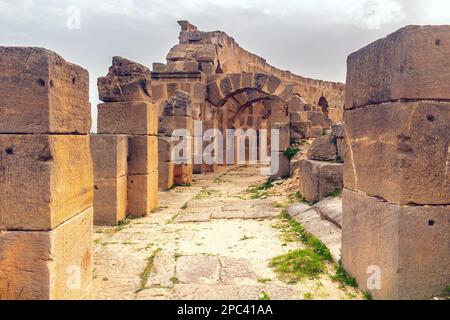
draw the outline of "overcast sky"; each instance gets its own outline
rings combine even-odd
[[[0,45],[42,46],[57,52],[66,59],[88,69],[91,76],[91,102],[95,105],[97,101],[96,78],[107,73],[112,56],[119,55],[142,63],[150,67],[153,62],[165,62],[165,56],[171,47],[178,42],[179,27],[176,21],[184,18],[205,31],[220,30],[227,32],[244,48],[265,58],[272,65],[301,75],[321,79],[345,82],[346,57],[355,50],[408,24],[450,24],[450,1],[446,0],[173,0],[0,0]],[[76,18],[80,12],[80,25]]]

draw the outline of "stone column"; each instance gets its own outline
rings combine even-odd
[[[123,164],[123,156],[126,148],[128,150],[127,157],[127,170],[120,168],[113,173],[114,176],[106,177],[100,173],[96,174],[97,188],[106,179],[112,179],[114,183],[109,183],[109,188],[97,189],[95,201],[100,209],[101,202],[109,197],[110,201],[108,211],[113,223],[123,217],[124,185],[126,185],[127,200],[126,209],[127,215],[133,217],[142,217],[146,216],[158,207],[158,143],[157,138],[158,116],[156,105],[152,103],[151,73],[148,68],[132,61],[114,56],[112,65],[107,76],[98,79],[98,86],[100,99],[105,102],[98,106],[98,135],[95,142],[109,141],[109,148],[99,156],[94,158],[100,162],[95,165],[100,168],[104,165],[104,157],[116,163]],[[128,141],[124,142],[121,135],[126,135]],[[123,178],[126,174],[127,183],[123,183]],[[99,216],[104,215],[98,210]],[[93,150],[93,152],[100,152],[100,150]]]
[[[79,299],[86,296],[92,279],[93,211],[93,189],[92,160],[89,149],[89,133],[91,126],[91,113],[88,94],[89,86],[89,76],[86,70],[68,62],[58,55],[42,48],[0,47],[0,252],[0,299]]]
[[[345,153],[342,253],[343,263],[348,272],[355,276],[362,290],[369,291],[378,299],[420,299],[440,295],[450,282],[450,102],[450,92],[447,87],[450,82],[450,27],[427,27],[411,26],[402,29],[372,44],[349,56],[348,61],[345,126],[348,149]]]

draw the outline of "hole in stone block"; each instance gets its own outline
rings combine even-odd
[[[132,185],[134,182],[133,180],[130,181]]]
[[[38,85],[42,87],[46,86],[45,85],[45,81],[42,79],[38,79],[37,82]]]
[[[99,190],[98,186],[95,185],[94,188],[95,190]]]
[[[54,85],[53,80],[50,80],[50,87],[53,87]]]
[[[440,39],[436,39],[435,41],[435,45],[438,46],[442,45],[441,44],[441,40]]]
[[[7,148],[5,151],[7,155],[12,155],[13,153],[13,149],[11,148]]]
[[[433,220],[429,220],[428,223],[429,226],[433,226],[437,223]]]
[[[76,83],[76,79],[74,76],[72,79],[72,84],[75,85]]]
[[[427,121],[430,122],[434,122],[435,120],[435,119],[434,115],[429,114],[428,116],[427,114]]]

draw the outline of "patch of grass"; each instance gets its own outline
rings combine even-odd
[[[257,282],[264,284],[270,282],[274,281],[273,280],[268,278],[259,278],[261,279],[257,279]]]
[[[312,300],[313,298],[313,297],[312,293],[305,293],[303,297],[304,297],[304,300]]]
[[[245,192],[245,193],[250,194],[250,199],[260,199],[268,196],[269,195],[268,190],[272,188],[273,186],[273,180],[269,177],[263,184],[256,186],[252,186],[248,188]]]
[[[161,252],[161,248],[157,248],[159,249],[154,250],[152,254],[147,258],[147,263],[145,268],[141,274],[140,277],[141,281],[140,282],[140,289],[138,290],[143,290],[146,286],[147,282],[152,270],[154,261],[155,258],[158,253]]]
[[[289,252],[285,254],[272,259],[270,265],[278,275],[282,279],[290,283],[296,283],[305,278],[313,279],[326,271],[325,260],[311,249],[303,249]]]
[[[290,160],[294,158],[300,150],[298,149],[300,148],[294,147],[290,147],[284,151],[284,155]]]
[[[166,188],[162,191],[164,192],[168,192],[177,188],[179,186],[175,185],[170,186],[172,187]]]
[[[305,202],[305,200],[300,192],[296,192],[294,193],[293,193],[288,196],[288,200],[290,204],[294,203]]]
[[[180,283],[180,279],[179,281],[178,277],[174,276],[173,275],[170,279],[170,280],[173,284],[177,284]]]
[[[358,286],[356,279],[349,274],[348,273],[344,268],[341,262],[340,260],[336,268],[336,273],[335,275],[331,277],[333,281],[335,281],[339,282],[344,285],[352,287],[357,288]]]
[[[181,206],[181,210],[186,210],[188,207],[188,203],[187,202]]]
[[[364,292],[363,295],[365,300],[374,300],[373,295],[369,292]]]
[[[216,190],[209,190],[211,189],[204,188],[196,195],[194,199],[196,200],[200,200],[210,198],[214,196],[219,196],[220,194],[220,192]]]
[[[239,240],[242,241],[246,241],[247,240],[254,239],[254,237],[250,237],[245,235]]]
[[[303,226],[290,216],[286,210],[283,209],[282,216],[288,223],[290,227],[290,231],[294,233],[295,235],[299,237],[300,241],[312,249],[312,251],[318,255],[324,260],[332,262],[332,258],[331,253],[327,247],[321,241],[306,230]]]
[[[336,189],[336,190],[328,195],[330,197],[336,198],[341,196],[342,194],[342,190],[340,189]]]
[[[267,293],[263,291],[264,292],[261,292],[259,296],[259,300],[264,301],[265,301],[271,300],[270,297]]]

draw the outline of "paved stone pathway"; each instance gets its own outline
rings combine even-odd
[[[96,227],[95,232],[95,258],[93,299],[249,299],[256,300],[263,296],[273,299],[348,299],[360,297],[353,289],[343,288],[326,274],[312,280],[304,280],[296,284],[288,284],[278,279],[269,265],[272,258],[303,247],[301,243],[292,240],[287,241],[282,228],[284,221],[280,216],[280,203],[287,201],[288,195],[274,196],[263,194],[257,199],[252,199],[252,194],[247,191],[250,186],[262,185],[267,179],[259,174],[259,169],[254,167],[228,168],[222,167],[215,173],[196,175],[194,183],[188,187],[179,187],[169,191],[160,193],[160,209],[149,217],[133,220],[114,228]]]

